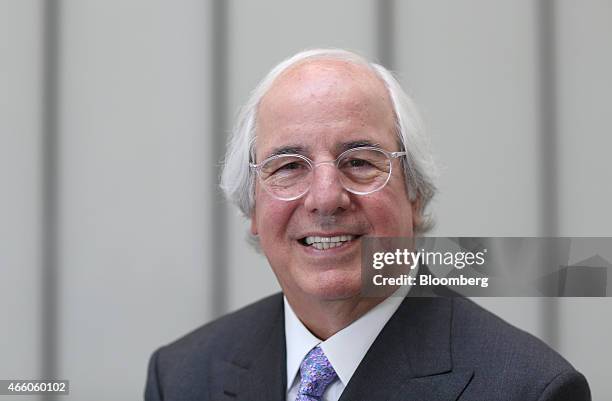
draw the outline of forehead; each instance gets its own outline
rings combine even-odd
[[[322,149],[336,149],[342,142],[368,141],[389,149],[394,148],[397,141],[394,133],[395,118],[388,92],[382,80],[367,67],[340,60],[312,60],[292,66],[278,77],[259,104],[256,129],[257,137],[255,142],[257,158],[265,157],[276,148],[285,146],[298,146],[315,151]]]

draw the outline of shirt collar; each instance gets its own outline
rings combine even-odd
[[[323,342],[311,333],[303,324],[295,314],[285,297],[284,304],[287,362],[287,386],[290,388],[298,372],[301,362],[311,349],[320,344],[325,354],[335,370],[342,384],[346,386],[368,350],[382,329],[400,305],[404,297],[397,294],[401,289],[389,297],[352,323]]]
[[[284,298],[285,331],[286,347],[287,388],[291,387],[302,361],[309,351],[322,342],[308,330],[301,322],[295,314],[285,296]]]

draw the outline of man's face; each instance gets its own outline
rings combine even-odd
[[[416,215],[415,208],[408,198],[400,162],[394,159],[392,176],[384,188],[369,195],[355,195],[345,190],[339,180],[339,171],[331,164],[323,164],[314,169],[313,181],[308,193],[299,199],[291,201],[278,200],[265,191],[258,180],[256,185],[255,206],[251,224],[252,233],[260,237],[260,244],[287,297],[335,300],[358,296],[360,291],[361,275],[360,243],[362,236],[411,236]],[[315,162],[334,160],[346,147],[359,143],[369,143],[390,151],[400,151],[394,131],[394,117],[389,97],[383,83],[372,73],[363,67],[336,60],[318,60],[296,65],[279,77],[260,103],[257,119],[256,162],[260,162],[282,148],[299,148],[301,153]],[[306,237],[338,237],[353,238],[334,248],[320,249],[305,244]]]

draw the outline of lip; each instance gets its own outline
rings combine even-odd
[[[295,239],[298,240],[311,236],[328,237],[340,236],[345,235],[350,235],[355,237],[359,237],[363,235],[363,234],[347,232],[345,231],[337,231],[335,232],[309,232],[302,234]]]
[[[356,234],[337,231],[339,232],[310,232],[302,236],[298,239],[296,239],[297,246],[310,257],[335,257],[350,253],[360,248],[360,241],[363,234]],[[355,238],[342,244],[342,245],[326,249],[318,249],[313,246],[305,246],[300,243],[300,239],[311,236],[326,237],[343,236],[341,235],[350,235],[355,237]]]

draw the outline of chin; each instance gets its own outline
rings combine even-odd
[[[353,298],[360,295],[361,291],[361,276],[360,272],[354,273],[328,271],[318,276],[316,280],[311,280],[303,287],[306,293],[321,300],[339,300]]]

